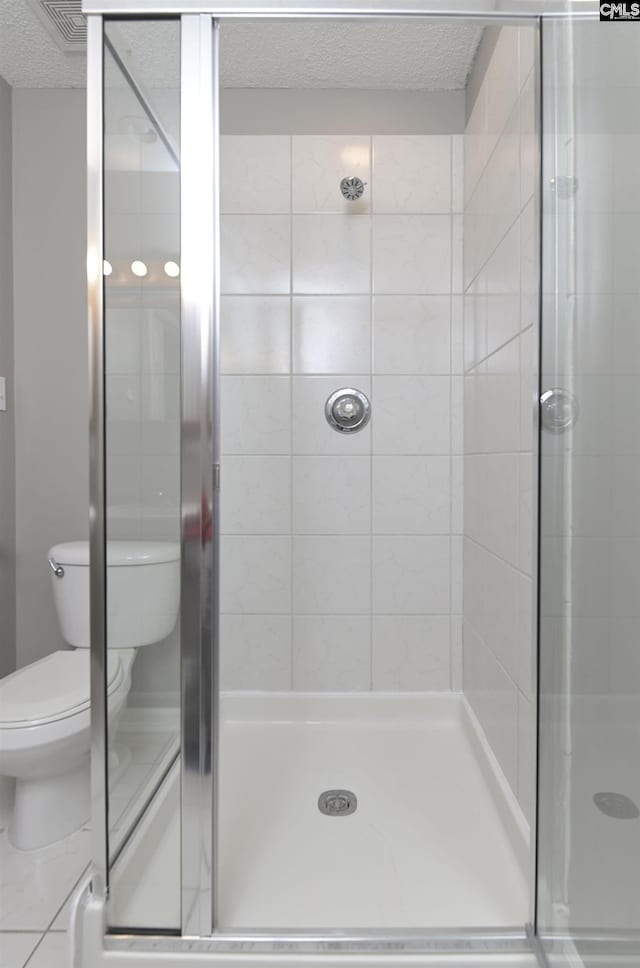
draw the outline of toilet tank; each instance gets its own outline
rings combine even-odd
[[[109,648],[136,648],[160,641],[171,633],[177,620],[180,588],[180,546],[174,542],[134,541],[108,541],[107,546],[107,639]],[[82,541],[57,544],[49,550],[54,599],[62,634],[67,643],[77,648],[90,647],[89,543]],[[53,569],[57,566],[58,575]]]

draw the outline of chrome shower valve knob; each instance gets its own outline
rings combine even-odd
[[[371,409],[370,402],[363,392],[353,388],[342,388],[330,395],[325,404],[325,415],[328,422],[337,432],[350,433],[363,429],[369,421]]]

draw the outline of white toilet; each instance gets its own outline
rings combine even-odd
[[[63,637],[73,650],[56,651],[0,680],[0,774],[16,778],[15,799],[8,834],[12,844],[21,849],[33,849],[55,842],[80,827],[90,818],[89,750],[90,746],[90,704],[89,549],[87,541],[58,544],[49,551],[55,605]],[[107,666],[108,718],[114,731],[130,688],[135,649],[167,638],[176,623],[179,603],[179,546],[175,542],[111,542],[107,545],[107,635],[109,647]]]

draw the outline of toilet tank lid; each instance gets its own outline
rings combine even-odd
[[[176,542],[140,541],[107,541],[107,565],[111,567],[124,566],[132,566],[146,564],[157,564],[176,561],[180,558],[180,545]],[[49,549],[48,556],[58,564],[89,566],[89,543],[85,540],[58,544]]]

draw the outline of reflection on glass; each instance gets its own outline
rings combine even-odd
[[[590,965],[640,964],[640,773],[637,766],[640,731],[640,568],[640,531],[638,523],[640,364],[637,321],[640,317],[637,246],[640,235],[640,207],[635,176],[640,158],[638,110],[640,39],[634,31],[605,32],[597,22],[561,21],[545,24],[545,107],[543,360],[542,391],[557,390],[574,406],[556,411],[556,425],[541,427],[541,512],[540,693],[539,928],[552,966],[576,965],[576,952]]]
[[[164,809],[168,824],[177,822],[178,810],[168,811],[167,774],[178,769],[179,731],[179,658],[180,518],[179,494],[180,302],[179,278],[164,272],[164,264],[179,254],[179,168],[168,144],[177,145],[179,22],[107,23],[106,28],[105,73],[105,164],[104,179],[107,588],[108,695],[121,676],[127,700],[109,722],[109,844],[112,861],[109,923],[125,927],[177,927],[179,923],[179,859],[169,832],[163,828],[164,865],[177,889],[167,889],[160,905],[148,910],[148,816],[154,814],[157,837]],[[160,48],[166,53],[157,77],[148,73],[149,53]]]

